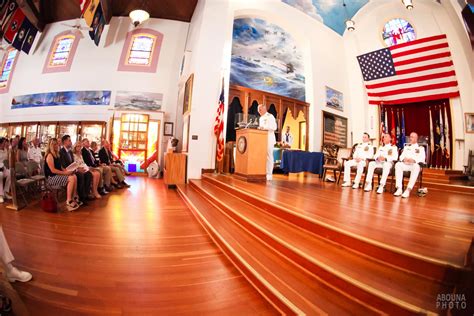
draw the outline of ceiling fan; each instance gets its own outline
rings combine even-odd
[[[62,23],[60,24],[68,27],[72,29],[75,29],[79,31],[84,30],[90,31],[93,29],[89,27],[81,25],[81,21],[79,18],[75,19],[75,23],[73,24]]]

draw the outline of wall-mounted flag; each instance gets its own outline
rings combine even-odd
[[[25,18],[25,16],[23,12],[20,8],[17,8],[10,20],[8,26],[9,27],[4,30],[4,37],[7,42],[11,44],[12,43],[22,24]]]
[[[1,11],[0,20],[0,24],[2,32],[1,31],[2,35],[5,32],[11,17],[15,12],[17,10],[18,6],[15,0],[8,0],[4,7]]]
[[[90,26],[92,25],[96,11],[100,4],[100,0],[90,0],[90,1],[87,5],[86,9],[84,10],[83,17],[87,25]]]
[[[37,30],[30,21],[26,18],[25,18],[13,42],[12,46],[16,48],[16,49],[20,51],[22,50],[27,54],[28,54],[34,41],[35,37],[37,33]]]

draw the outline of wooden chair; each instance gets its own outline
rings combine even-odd
[[[470,150],[468,156],[467,166],[466,164],[464,167],[464,173],[470,178],[474,177],[474,154],[473,150]]]
[[[339,183],[343,169],[343,165],[344,159],[348,158],[351,156],[352,150],[351,148],[338,148],[336,157],[331,157],[329,156],[325,157],[325,159],[323,167],[323,181],[325,180],[326,174],[328,170],[330,171],[332,170],[334,174],[334,178],[337,184],[338,183]]]
[[[427,168],[427,160],[429,155],[426,155],[425,162],[421,162],[419,163],[420,167],[420,171],[417,179],[418,181],[418,189],[420,189],[422,188],[423,174],[423,170],[426,166]],[[410,171],[404,171],[403,174],[403,180],[406,179],[404,178],[409,178],[411,173]],[[403,182],[402,180],[402,189],[404,189],[404,180]],[[396,161],[398,162],[394,162],[394,167],[396,163],[401,161]],[[392,177],[392,182],[394,182],[393,179]],[[401,151],[400,152],[401,154]]]
[[[398,161],[393,161],[392,167],[388,176],[391,180],[390,181],[390,192],[392,193],[394,192],[395,174],[395,164],[399,161],[397,160]],[[383,169],[381,168],[376,168],[374,171],[374,175],[377,175],[378,177],[378,184],[380,185],[381,178],[383,171]],[[398,150],[398,156],[400,156],[402,150],[399,147]],[[375,161],[374,159],[370,159],[369,162],[371,161]]]

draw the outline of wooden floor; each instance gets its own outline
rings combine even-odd
[[[174,190],[167,190],[161,180],[137,177],[129,179],[132,187],[109,195],[105,198],[73,213],[51,214],[45,213],[34,205],[19,212],[11,211],[0,205],[0,221],[16,259],[17,266],[31,272],[35,279],[25,284],[15,283],[14,287],[24,300],[32,315],[83,315],[87,314],[106,315],[165,315],[176,314],[257,315],[276,314],[275,310],[246,280],[215,245]]]

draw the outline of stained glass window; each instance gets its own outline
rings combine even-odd
[[[151,65],[153,52],[156,40],[155,36],[148,34],[138,34],[133,36],[127,60],[127,64],[132,65],[140,65],[147,66]]]
[[[7,51],[6,58],[4,56],[4,62],[2,66],[2,70],[0,80],[0,89],[4,89],[8,86],[8,82],[13,68],[14,62],[18,52],[16,49],[12,48]]]
[[[67,35],[65,36],[59,37],[56,41],[55,47],[50,57],[49,66],[53,67],[58,66],[63,66],[67,65],[68,59],[75,39],[75,35]]]
[[[382,36],[384,41],[387,46],[391,46],[412,41],[416,39],[416,35],[413,26],[409,22],[405,20],[400,18],[396,18],[391,20],[386,23],[384,27]]]

